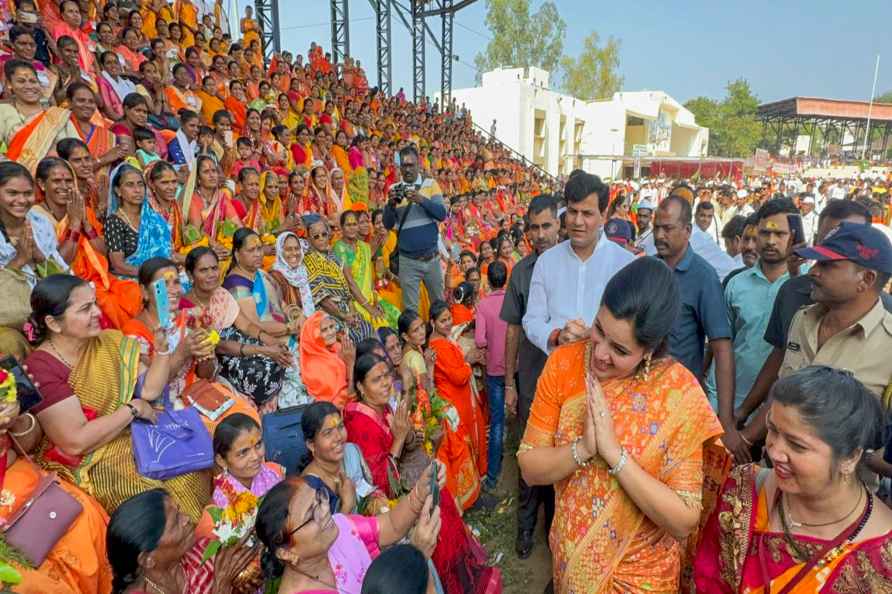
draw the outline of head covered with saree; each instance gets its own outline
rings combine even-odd
[[[122,163],[113,170],[110,177],[108,208],[109,215],[113,214],[120,208],[121,200],[119,193],[121,188],[128,176],[137,175],[142,181],[145,193],[140,213],[140,221],[137,248],[127,259],[128,264],[137,268],[148,259],[155,257],[170,258],[173,248],[173,236],[170,228],[165,220],[152,206],[143,175],[138,169],[127,163]]]
[[[304,314],[308,317],[314,314],[315,308],[310,287],[308,272],[303,262],[304,256],[309,248],[307,242],[299,238],[293,233],[289,231],[279,235],[276,241],[276,260],[271,270],[279,272],[291,286],[299,290]],[[296,262],[288,263],[292,258],[290,254],[286,255],[286,243],[291,237],[296,242],[298,253]]]
[[[348,399],[348,372],[346,364],[340,355],[341,346],[337,339],[337,321],[325,312],[317,311],[305,321],[300,338],[300,348],[302,379],[310,395],[317,400],[330,401],[342,409]]]

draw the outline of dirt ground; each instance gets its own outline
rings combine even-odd
[[[467,512],[466,519],[470,527],[478,533],[481,542],[503,574],[504,594],[541,594],[551,579],[552,562],[544,528],[543,511],[540,506],[540,516],[535,535],[535,544],[531,556],[525,560],[520,560],[513,549],[517,530],[516,512],[517,504],[517,484],[518,472],[515,453],[519,439],[509,421],[510,430],[507,440],[503,462],[502,476],[499,486],[499,491],[504,491],[507,497],[496,510],[489,512]]]

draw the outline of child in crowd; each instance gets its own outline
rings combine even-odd
[[[139,163],[139,168],[143,169],[153,162],[160,160],[160,156],[156,152],[156,141],[154,133],[148,128],[139,126],[134,129],[134,136],[135,144],[137,148],[135,156]]]

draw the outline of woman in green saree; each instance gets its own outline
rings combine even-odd
[[[358,313],[376,329],[386,326],[396,328],[400,311],[387,301],[380,299],[374,288],[374,277],[370,246],[359,237],[358,213],[354,211],[344,211],[340,217],[340,226],[343,237],[334,244],[334,255],[343,264],[344,274],[348,283],[353,283],[364,299],[365,303],[355,300],[355,306]]]

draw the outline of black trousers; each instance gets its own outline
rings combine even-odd
[[[554,490],[551,485],[543,486],[528,486],[518,471],[518,531],[527,531],[534,532],[537,525],[539,506],[543,505],[545,509],[545,527],[547,535],[550,531],[555,509],[555,499]],[[535,393],[536,385],[528,386],[521,385],[518,381],[517,385],[518,393],[518,412],[519,430],[522,435],[526,427]]]

